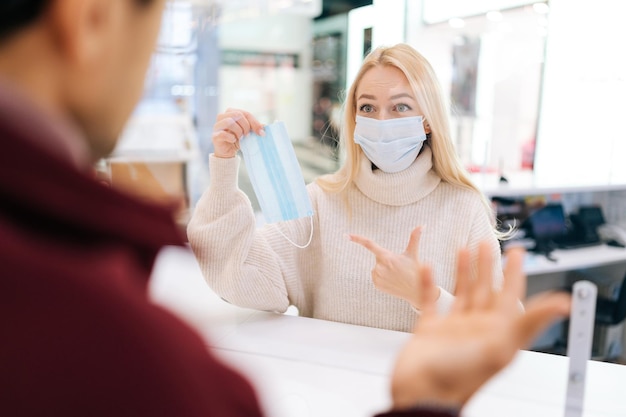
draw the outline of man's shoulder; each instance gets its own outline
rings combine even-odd
[[[13,387],[16,398],[46,393],[60,399],[58,403],[45,405],[61,414],[67,392],[72,392],[72,407],[94,416],[115,414],[115,404],[137,411],[136,415],[170,415],[187,415],[184,410],[211,410],[208,398],[234,391],[254,408],[254,396],[247,382],[224,366],[208,352],[206,344],[197,333],[170,312],[151,302],[145,285],[149,271],[142,269],[132,253],[119,246],[102,244],[97,251],[56,246],[22,236],[10,243],[9,235],[0,233],[0,262],[3,266],[0,276],[0,330],[6,337],[0,349],[0,367],[9,379],[24,382]],[[0,393],[0,412],[18,404]]]

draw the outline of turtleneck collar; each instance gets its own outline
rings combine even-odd
[[[359,171],[354,181],[358,189],[367,197],[379,203],[394,206],[400,206],[417,202],[432,192],[442,179],[432,170],[432,152],[429,146],[425,145],[422,150],[411,166],[404,170],[396,173],[386,173],[379,169],[372,169],[372,163],[363,153],[359,162]]]

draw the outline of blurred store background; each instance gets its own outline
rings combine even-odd
[[[586,169],[581,181],[626,181],[626,166],[618,155],[626,155],[623,127],[616,125],[626,110],[625,87],[626,61],[619,42],[626,34],[622,1],[598,0],[592,4],[581,0],[247,0],[169,0],[160,38],[148,75],[144,98],[137,108],[114,155],[100,165],[116,182],[129,184],[139,181],[144,192],[155,197],[184,195],[187,212],[180,215],[183,220],[209,182],[207,160],[212,149],[211,133],[216,114],[230,107],[247,109],[265,123],[280,120],[285,122],[301,163],[306,182],[338,168],[337,140],[343,94],[367,51],[379,45],[408,42],[431,61],[449,100],[457,150],[467,168],[473,172],[512,176],[526,172],[541,175],[557,184]],[[242,167],[241,186],[255,201]]]

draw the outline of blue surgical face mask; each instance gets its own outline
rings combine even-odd
[[[266,222],[272,223],[306,217],[312,217],[313,213],[312,206],[295,152],[285,126],[281,121],[264,126],[265,136],[260,136],[252,132],[240,140],[240,144],[245,164],[256,196],[258,200]]]
[[[355,142],[360,145],[364,153],[373,164],[384,172],[392,173],[399,172],[409,167],[414,161],[422,147],[427,137],[423,125],[423,116],[406,117],[383,120],[357,116],[354,137]]]

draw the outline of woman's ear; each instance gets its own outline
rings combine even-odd
[[[426,134],[429,135],[431,134],[431,130],[430,125],[428,122],[429,121],[424,120],[424,129]]]

